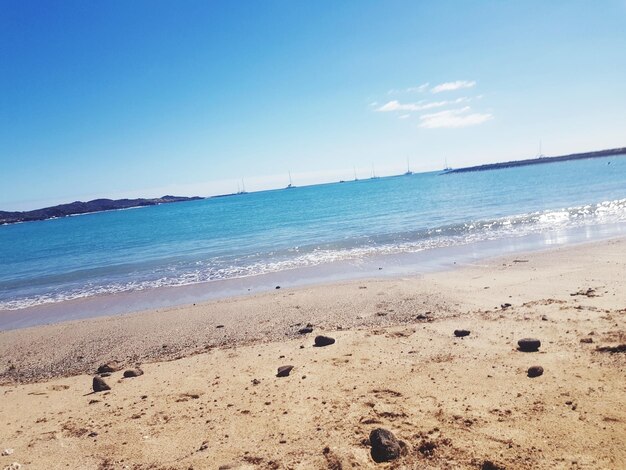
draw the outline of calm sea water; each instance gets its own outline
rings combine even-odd
[[[358,260],[382,254],[398,254],[507,238],[578,227],[626,223],[626,157],[610,157],[482,172],[442,175],[438,173],[382,178],[248,194],[120,211],[106,212],[46,221],[0,226],[0,310],[14,310],[44,304],[111,293],[151,289],[256,275],[344,260]]]

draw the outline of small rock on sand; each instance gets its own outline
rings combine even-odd
[[[14,450],[10,448],[8,448],[3,450],[1,455],[4,456],[8,456],[13,454],[14,452]]]
[[[109,373],[119,371],[122,367],[123,366],[116,361],[112,361],[107,363],[106,363],[99,366],[97,370],[97,373],[101,374],[102,373]]]
[[[532,338],[523,338],[518,341],[519,350],[525,352],[534,352],[538,350],[541,345],[540,340]]]
[[[144,374],[143,370],[139,368],[133,368],[135,369],[131,369],[124,371],[123,376],[126,378],[138,377]]]
[[[93,378],[92,387],[94,392],[99,392],[104,391],[111,390],[110,386],[104,381],[104,379],[98,376],[94,376]]]
[[[278,369],[276,377],[284,377],[289,376],[290,372],[295,367],[291,365],[287,365],[283,366],[280,366]]]
[[[532,366],[528,369],[527,374],[527,376],[532,378],[541,376],[542,375],[544,371],[543,367],[539,366]]]
[[[593,343],[593,339],[591,338],[583,338],[579,341],[582,343],[586,343],[588,344]]]
[[[468,330],[460,329],[456,329],[458,330],[454,330],[454,336],[459,337],[464,337],[470,335],[470,331]]]
[[[21,469],[22,465],[16,462],[13,462],[13,463],[5,467],[4,466],[4,470],[17,470]]]
[[[307,326],[298,330],[299,334],[308,334],[313,332],[313,327],[311,326]]]
[[[500,465],[489,460],[485,460],[481,466],[481,470],[505,470],[505,467],[501,466]]]
[[[381,428],[377,428],[370,433],[371,455],[374,461],[378,463],[394,460],[400,457],[401,453],[401,447],[400,442],[391,431]]]
[[[335,339],[327,336],[318,335],[320,336],[316,336],[314,342],[314,346],[318,347],[322,347],[334,344],[335,343]]]

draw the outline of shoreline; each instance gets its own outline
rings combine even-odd
[[[135,291],[120,292],[54,302],[13,310],[0,310],[0,332],[29,327],[96,318],[139,313],[149,310],[158,310],[238,297],[246,297],[270,292],[278,286],[282,288],[304,288],[339,283],[381,279],[391,279],[403,276],[420,276],[457,269],[479,262],[486,262],[507,255],[541,252],[559,247],[571,247],[626,237],[626,223],[601,225],[594,227],[586,226],[514,237],[441,247],[406,253],[373,256],[365,259],[345,260],[251,276],[196,283],[178,286],[168,286]]]
[[[84,373],[97,367],[96,362],[121,359],[119,355],[137,359],[141,362],[171,360],[217,348],[232,347],[297,338],[299,328],[311,322],[333,331],[345,329],[403,325],[414,322],[416,316],[427,312],[430,320],[462,315],[486,307],[482,297],[489,293],[486,287],[475,302],[468,304],[467,299],[459,297],[459,284],[466,284],[464,277],[496,269],[500,266],[514,267],[521,271],[531,258],[542,262],[554,258],[565,264],[572,258],[577,261],[583,251],[604,253],[610,245],[626,251],[626,237],[517,252],[488,258],[480,257],[472,263],[447,265],[445,269],[419,274],[412,273],[374,278],[352,279],[267,290],[247,294],[117,314],[83,318],[61,322],[0,331],[0,385],[12,381],[8,364],[16,357],[12,348],[24,348],[32,341],[46,351],[55,343],[72,342],[78,336],[82,342],[89,342],[96,352],[90,359],[82,355],[74,367],[67,368],[67,357],[58,363],[52,358],[41,368],[27,368],[32,375],[21,377],[19,381],[36,381]],[[378,301],[378,296],[386,297],[404,295],[412,299],[413,310],[404,305],[401,311],[383,312],[390,300]],[[121,347],[116,349],[114,341],[98,339],[100,331],[107,337],[115,331],[124,331]],[[340,316],[319,313],[324,309],[348,309],[347,313]],[[416,293],[428,296],[428,300],[420,302],[414,298]],[[22,352],[27,357],[37,356],[37,352],[27,349]],[[379,289],[377,297],[370,295],[368,289]],[[127,351],[129,342],[136,342],[140,345]],[[145,337],[163,339],[149,341]]]
[[[0,457],[0,468],[17,461],[27,468],[58,469],[64,468],[185,470],[210,468],[233,469],[445,468],[505,468],[509,470],[567,468],[617,469],[626,467],[626,413],[626,354],[601,349],[626,344],[626,295],[622,280],[626,267],[626,237],[533,253],[508,255],[490,261],[417,277],[402,277],[287,289],[181,307],[0,332],[1,419],[0,442],[14,453]],[[393,464],[375,464],[370,455],[369,432],[382,426],[404,441],[408,452]],[[92,375],[100,364],[118,359],[123,368],[104,378],[112,390],[91,394]],[[516,349],[518,339],[531,336],[541,340],[540,351],[527,354]],[[313,337],[319,333],[336,338],[335,345],[313,348]],[[145,374],[131,379],[122,378],[123,369],[139,366]],[[545,369],[541,377],[529,378],[526,369],[537,364]],[[295,366],[288,377],[276,377],[278,366]],[[454,329],[469,329],[471,335],[457,339]],[[307,322],[313,324],[313,333],[298,333]]]

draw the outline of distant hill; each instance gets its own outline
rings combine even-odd
[[[18,211],[14,212],[0,211],[0,225],[21,222],[43,220],[68,216],[73,215],[137,207],[152,206],[161,204],[204,199],[201,197],[180,197],[167,195],[160,198],[146,199],[121,199],[117,200],[105,199],[97,199],[86,202],[79,201],[30,211]]]
[[[621,148],[612,149],[582,153],[551,157],[544,157],[529,159],[505,162],[481,165],[447,170],[444,174],[467,172],[492,170],[506,168],[521,166],[550,163],[572,160],[596,158],[611,156],[626,155],[626,147]]]

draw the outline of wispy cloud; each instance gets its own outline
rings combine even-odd
[[[416,103],[401,103],[397,100],[393,100],[386,103],[377,109],[378,112],[409,111],[420,111],[452,105],[470,101],[470,98],[464,97],[453,100],[448,100],[433,102],[420,101]]]
[[[404,114],[399,116],[398,115],[398,119],[406,119],[410,118],[411,115],[409,114]]]
[[[421,93],[427,91],[428,87],[429,87],[429,83],[425,83],[416,87],[410,87],[405,90],[408,92],[417,92]]]
[[[420,122],[419,127],[426,128],[460,128],[478,125],[493,119],[493,115],[486,113],[471,113],[471,108],[467,106],[463,108],[442,111],[435,113],[425,114],[420,117]]]
[[[476,81],[455,81],[453,82],[448,82],[444,83],[434,86],[431,90],[432,93],[438,93],[448,91],[452,91],[462,89],[471,88],[476,85]]]
[[[425,83],[418,86],[405,88],[406,89],[391,89],[386,93],[389,95],[404,93],[422,93],[428,90],[429,84],[430,83]]]

